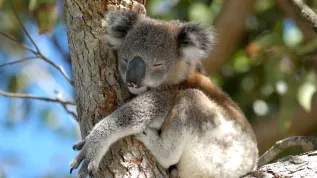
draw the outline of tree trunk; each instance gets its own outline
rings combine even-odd
[[[119,6],[122,0],[65,0],[66,21],[69,45],[76,91],[76,98],[78,117],[82,138],[85,138],[96,123],[112,112],[130,96],[123,84],[117,70],[117,61],[115,52],[110,49],[104,37],[105,33],[105,29],[102,25],[102,20],[109,6]],[[127,137],[114,144],[101,162],[99,171],[96,177],[167,177],[165,170],[160,167],[149,153],[140,142],[132,137]],[[301,171],[303,168],[299,164],[305,161],[309,163],[312,159],[316,159],[316,152],[308,154],[302,158],[300,163],[294,161],[294,157],[286,158],[276,164],[266,165],[249,175],[249,177],[259,177],[270,174],[273,176],[280,175],[285,175],[283,167],[290,165],[299,165],[295,170]],[[310,168],[315,165],[305,166],[305,170],[314,170]]]
[[[122,2],[118,0],[65,0],[66,21],[69,45],[72,62],[72,68],[76,90],[76,99],[79,124],[82,138],[85,138],[96,123],[113,111],[129,97],[129,93],[123,84],[117,70],[116,54],[109,47],[104,39],[105,29],[102,25],[102,21],[109,5],[117,6]],[[100,167],[97,177],[166,177],[166,171],[157,165],[156,162],[140,142],[132,137],[128,137],[119,141],[112,146],[102,161]]]

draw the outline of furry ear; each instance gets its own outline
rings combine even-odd
[[[138,14],[132,11],[110,11],[110,12],[106,14],[106,24],[107,36],[106,36],[109,42],[113,47],[113,48],[118,49],[121,45],[124,39],[128,32],[138,20],[139,16]]]
[[[191,23],[185,23],[181,28],[178,34],[177,38],[179,45],[179,49],[181,57],[187,60],[190,60],[194,62],[197,60],[200,60],[208,57],[209,53],[215,42],[215,31],[211,28],[206,28],[202,27],[199,23],[193,22],[189,22]]]

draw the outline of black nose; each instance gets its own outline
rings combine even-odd
[[[145,71],[146,67],[144,62],[141,57],[137,56],[130,61],[127,71],[126,76],[126,83],[134,87],[140,87],[145,75]]]

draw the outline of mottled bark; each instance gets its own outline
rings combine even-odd
[[[293,177],[305,177],[310,178],[317,177],[317,151],[311,151],[313,152],[308,152],[301,155],[295,156],[288,156],[279,160],[274,163],[268,164],[261,167],[252,173],[246,176],[243,177],[246,178],[272,178]]]
[[[130,96],[122,83],[118,74],[116,60],[116,56],[115,52],[111,51],[104,38],[105,33],[105,29],[102,25],[102,20],[110,4],[116,6],[122,1],[114,0],[65,0],[66,19],[69,45],[72,62],[72,68],[76,90],[76,99],[79,124],[82,138],[86,137],[88,133],[98,121],[114,111],[118,105],[122,104]],[[140,142],[132,137],[128,137],[119,141],[113,145],[101,163],[97,177],[166,177],[165,170],[159,167]]]

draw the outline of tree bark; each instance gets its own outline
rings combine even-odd
[[[82,138],[85,138],[96,123],[113,111],[129,97],[129,93],[123,84],[117,70],[116,54],[109,47],[104,38],[106,32],[102,24],[102,19],[110,6],[119,6],[121,0],[65,0],[66,21],[69,45],[72,64],[72,68],[76,90],[76,99],[79,124]],[[121,140],[114,144],[101,162],[99,171],[96,177],[166,177],[166,171],[159,166],[140,142],[132,137],[128,137]]]
[[[85,138],[96,123],[101,119],[108,115],[113,111],[127,99],[129,98],[129,94],[121,80],[117,70],[116,53],[110,49],[104,38],[105,33],[105,29],[102,25],[102,20],[110,5],[119,6],[122,0],[96,0],[92,1],[78,0],[65,0],[66,21],[72,67],[76,90],[76,98],[78,117],[82,138]],[[165,170],[160,167],[141,143],[132,137],[127,137],[114,144],[103,160],[100,165],[100,170],[95,177],[167,177]],[[207,71],[214,71],[218,69],[230,55],[236,44],[244,30],[244,20],[241,20],[242,23],[237,28],[226,28],[226,23],[218,26],[224,26],[219,31],[234,29],[232,33],[236,33],[234,38],[230,35],[226,35],[230,40],[223,39],[220,34],[220,41],[224,43],[221,48],[228,51],[221,50],[215,54],[214,61],[220,60],[214,67],[216,68]],[[253,0],[246,0],[247,5],[238,9],[240,10],[245,9],[245,13],[243,13],[240,19],[245,19],[252,9],[254,3]],[[254,172],[253,177],[261,177],[260,173],[266,170],[261,168],[256,172]],[[268,168],[268,174],[274,168]],[[315,156],[316,152],[308,156],[310,157]],[[289,164],[295,164],[292,160]],[[229,1],[233,4],[236,1]],[[208,66],[213,66],[211,62]],[[223,20],[218,19],[219,23]]]
[[[285,2],[285,0],[276,0],[276,3],[280,9],[284,12],[286,16],[294,20],[294,21],[298,27],[302,32],[303,33],[305,42],[308,42],[316,38],[317,36],[317,35],[312,29],[311,25],[310,25],[304,21],[303,20],[296,12],[292,6],[293,5],[288,2]]]
[[[279,160],[274,163],[268,164],[263,166],[259,168],[255,171],[246,176],[242,177],[245,178],[272,178],[293,177],[305,177],[310,178],[317,177],[317,151],[311,151],[313,152],[309,152],[296,156],[288,156]]]

